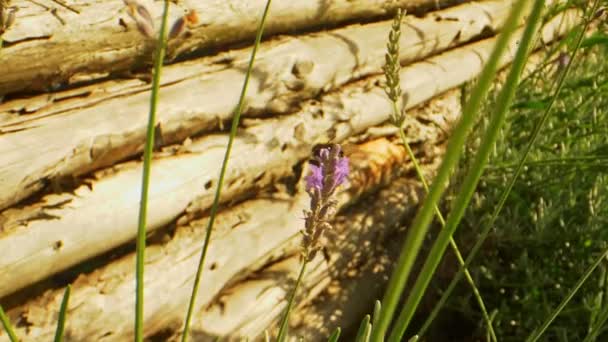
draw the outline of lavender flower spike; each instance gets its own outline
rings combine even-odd
[[[323,193],[332,194],[338,186],[344,183],[349,173],[349,163],[348,158],[344,157],[340,144],[329,144],[327,145],[317,145],[313,150],[313,156],[310,162],[311,174],[306,177],[306,190],[310,193],[313,188],[318,190]]]
[[[305,216],[305,228],[302,232],[304,236],[303,241],[304,254],[309,262],[320,248],[320,240],[325,230],[331,228],[329,220],[335,211],[336,201],[331,198],[338,187],[346,181],[349,173],[349,163],[348,158],[344,157],[340,144],[328,144],[326,145],[318,145],[313,148],[313,155],[310,161],[310,174],[305,178],[306,184],[306,190],[311,198],[310,210],[304,212]]]

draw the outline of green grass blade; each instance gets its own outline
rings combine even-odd
[[[450,236],[450,245],[456,257],[460,267],[462,268],[469,284],[477,301],[487,326],[492,341],[497,341],[496,335],[492,323],[490,319],[483,299],[470,273],[466,267],[465,262],[459,249],[455,241]],[[426,193],[428,193],[429,189],[428,184],[417,160],[411,148],[407,142],[403,128],[399,126],[399,133],[402,143],[406,149],[407,152],[414,165],[418,177],[423,185]],[[442,227],[445,228],[445,220],[438,207],[435,205],[435,213]],[[393,108],[397,108],[396,103]]]
[[[565,79],[570,69],[578,51],[582,40],[590,22],[590,15],[588,15],[581,34],[577,43],[571,54],[570,62],[566,66],[557,83],[556,89],[544,111],[540,121],[537,124],[512,176],[507,185],[501,194],[499,201],[488,223],[484,228],[465,261],[465,267],[469,267],[472,261],[477,254],[495,223],[516,181],[524,168],[527,158],[535,142],[542,127],[546,121],[556,100],[559,95]],[[463,274],[462,269],[455,276],[420,330],[418,335],[423,336],[426,331],[455,288],[458,282],[462,279]],[[594,7],[595,9],[599,1],[596,0]],[[591,13],[595,13],[592,9]]]
[[[1,321],[4,328],[8,335],[11,342],[18,342],[19,340],[16,335],[13,328],[11,323],[3,309],[1,305],[0,308],[0,321]]]
[[[288,301],[288,304],[280,324],[280,329],[278,333],[277,341],[282,342],[286,340],[287,336],[288,323],[289,315],[292,309],[295,299],[296,294],[305,273],[307,264],[308,254],[306,254],[302,261],[302,266],[299,273],[296,283]]]
[[[381,302],[378,300],[376,300],[374,306],[374,308],[372,318],[372,330],[376,325],[378,321],[380,315],[381,307]]]
[[[509,38],[515,29],[523,8],[525,1],[520,0],[513,6],[502,32],[498,38],[494,49],[482,71],[477,84],[463,112],[462,118],[453,132],[447,147],[446,154],[427,196],[416,216],[412,225],[409,230],[399,258],[397,264],[389,282],[382,305],[381,313],[377,328],[373,329],[372,341],[379,342],[383,340],[406,282],[409,276],[416,257],[420,250],[422,243],[434,214],[434,209],[438,203],[453,169],[458,163],[467,135],[475,121],[475,117],[482,100],[487,92],[494,76],[501,55],[506,48]]]
[[[57,327],[54,340],[56,342],[60,342],[63,340],[64,330],[66,320],[67,310],[70,295],[71,291],[71,285],[68,285],[65,290],[63,298],[61,303],[58,320]]]
[[[136,295],[135,330],[135,340],[139,342],[143,340],[143,321],[144,299],[144,268],[146,237],[146,230],[147,210],[151,163],[154,145],[154,138],[157,106],[159,94],[161,72],[165,54],[166,44],[165,40],[169,7],[169,1],[165,0],[164,5],[161,27],[157,41],[150,101],[150,108],[147,127],[146,140],[144,149],[142,185],[139,213],[136,246]]]
[[[328,342],[338,342],[341,332],[341,328],[339,327],[334,330],[334,331],[330,336],[328,339]]]
[[[608,250],[606,250],[601,256],[597,258],[593,264],[587,269],[583,275],[576,284],[558,306],[540,327],[526,339],[526,342],[533,342],[537,341],[548,327],[564,308],[568,303],[574,296],[580,288],[586,281],[596,268],[599,266],[603,259],[608,257]]]
[[[447,219],[445,226],[441,231],[432,248],[395,324],[395,328],[391,334],[389,341],[400,341],[419,303],[422,298],[443,255],[464,213],[475,190],[506,117],[509,106],[517,88],[518,82],[526,62],[534,36],[541,19],[542,10],[544,6],[544,0],[536,0],[529,17],[510,71],[497,100],[495,111],[491,117],[487,130],[484,134],[470,171],[466,176],[454,202],[454,206]],[[504,30],[503,35],[508,37],[517,27],[511,27],[509,32]],[[462,116],[475,114],[466,110],[470,108],[467,103]],[[523,1],[519,1],[517,5],[523,6]],[[516,17],[511,19],[518,20],[519,12]],[[517,11],[514,6],[513,12]]]
[[[214,222],[219,206],[219,200],[221,196],[221,192],[233,143],[237,132],[241,114],[243,110],[245,102],[245,97],[256,54],[261,41],[262,36],[266,19],[270,8],[271,0],[268,0],[265,7],[262,17],[257,30],[255,41],[249,62],[239,100],[232,122],[228,143],[222,165],[217,186],[208,224],[195,279],[187,313],[182,338],[182,342],[187,341],[190,323],[197,295],[204,263],[210,240]]]
[[[356,336],[355,341],[356,342],[365,342],[368,340],[370,331],[371,329],[370,320],[370,316],[369,314],[364,317],[364,318],[361,323]]]

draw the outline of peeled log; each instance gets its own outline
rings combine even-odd
[[[141,171],[139,162],[131,162],[97,174],[91,185],[83,185],[71,192],[46,196],[38,202],[28,207],[5,210],[0,216],[3,230],[0,234],[0,250],[4,251],[0,263],[0,298],[82,261],[132,240],[135,236]],[[308,155],[312,144],[333,138],[337,142],[386,121],[393,110],[380,85],[382,77],[372,77],[350,84],[320,99],[304,102],[302,110],[293,115],[250,122],[236,139],[224,190],[224,202],[257,188],[272,184],[278,179],[292,173],[291,167]],[[177,218],[187,208],[191,213],[209,208],[227,139],[226,135],[217,134],[202,138],[189,145],[158,156],[152,167],[152,182],[150,191],[148,229],[154,230]],[[475,77],[481,69],[494,44],[492,38],[439,55],[401,70],[402,88],[407,99],[406,108],[410,108]],[[431,125],[417,124],[412,120],[419,131],[410,135],[414,141],[425,142],[437,136],[439,128]],[[556,19],[545,26],[543,41],[550,41],[569,28]],[[511,60],[517,45],[518,32],[501,60],[502,67]],[[566,12],[567,16],[575,19],[578,12]]]
[[[14,25],[4,34],[5,45],[0,54],[0,65],[6,66],[0,76],[0,95],[27,90],[50,90],[57,87],[104,77],[110,74],[143,66],[150,62],[155,43],[138,32],[134,20],[128,16],[123,0],[61,0],[81,13],[75,13],[58,5],[56,14],[36,3],[24,0],[15,0],[10,4],[19,7]],[[213,49],[253,38],[266,0],[213,0],[182,2],[178,5],[171,3],[169,21],[170,25],[188,10],[194,10],[198,13],[199,21],[188,33],[171,42],[168,53],[173,56]],[[304,31],[324,26],[334,26],[344,22],[389,16],[398,8],[419,11],[455,3],[461,0],[400,0],[394,1],[364,0],[337,0],[328,1],[306,0],[274,0],[265,28],[266,35]],[[162,2],[139,0],[140,4],[145,6],[154,18],[156,30],[160,28],[160,17],[162,13]]]
[[[216,223],[216,230],[209,248],[196,307],[197,311],[208,304],[223,287],[243,279],[257,269],[268,263],[297,252],[299,248],[299,231],[302,227],[302,211],[310,203],[305,193],[298,191],[294,196],[284,193],[244,202],[221,212]],[[66,323],[66,339],[73,341],[124,341],[133,339],[134,276],[135,254],[131,253],[87,275],[82,275],[73,285],[68,314],[70,318]],[[192,287],[207,222],[205,218],[177,228],[175,235],[168,243],[149,246],[146,252],[145,293],[145,324],[147,337],[166,328],[179,328],[183,319]],[[361,145],[352,156],[353,174],[350,186],[341,191],[339,197],[339,207],[352,200],[362,193],[388,184],[398,173],[411,168],[403,148],[384,139],[379,139]],[[56,325],[56,309],[62,299],[63,289],[56,288],[12,311],[9,315],[18,315],[22,323],[17,329],[17,334],[27,341],[46,341],[52,338]],[[431,148],[429,158],[433,158],[438,154]],[[0,341],[6,340],[6,335],[0,335]],[[422,156],[423,162],[428,157]]]
[[[80,88],[11,101],[0,105],[0,210],[8,207],[40,190],[50,182],[85,174],[133,156],[142,151],[149,106],[149,85],[142,80],[112,80]],[[391,21],[358,25],[305,36],[287,37],[262,44],[257,58],[246,101],[245,116],[291,113],[299,110],[301,102],[360,78],[379,73],[384,62],[385,45]],[[167,144],[179,143],[186,138],[218,127],[231,118],[237,103],[251,49],[247,48],[211,57],[186,62],[164,68],[157,118],[162,130],[163,141]],[[473,39],[485,31],[500,29],[513,1],[494,0],[463,5],[432,13],[422,19],[408,16],[404,24],[400,42],[402,63],[409,63]],[[2,56],[10,56],[9,50],[3,50]],[[61,62],[67,66],[72,65],[70,60]],[[28,67],[33,67],[32,61],[28,60]],[[45,61],[49,58],[40,58],[36,61]]]

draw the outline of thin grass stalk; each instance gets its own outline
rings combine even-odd
[[[230,132],[228,143],[219,176],[218,184],[216,190],[213,204],[211,209],[209,221],[207,226],[205,238],[201,253],[190,300],[182,336],[182,342],[186,342],[192,315],[200,283],[200,279],[210,240],[213,227],[219,206],[219,202],[229,159],[235,136],[237,132],[241,114],[244,107],[246,93],[256,54],[262,38],[265,23],[272,0],[268,0],[264,9],[261,20],[257,29],[255,41],[252,51],[239,100],[233,119]]]
[[[489,124],[480,144],[479,150],[472,164],[471,170],[466,176],[455,200],[453,208],[448,216],[444,229],[442,229],[433,245],[426,260],[398,318],[389,340],[393,342],[400,341],[414,314],[419,303],[422,298],[447,247],[464,213],[480,179],[505,120],[510,103],[515,94],[520,76],[524,68],[534,36],[541,21],[541,16],[544,5],[544,0],[536,0],[528,20],[510,71],[498,97],[495,108],[496,112],[491,116]],[[514,22],[511,32],[504,32],[505,36],[516,29]],[[473,113],[467,112],[465,107],[464,115],[472,115]],[[519,14],[515,19],[519,18]]]
[[[71,285],[68,285],[65,290],[63,298],[60,307],[59,315],[58,320],[57,327],[54,339],[55,342],[59,342],[63,341],[64,329],[66,320],[68,303],[69,303],[69,299],[71,291]]]
[[[169,1],[165,0],[161,26],[157,41],[150,101],[150,108],[147,127],[146,140],[144,149],[142,187],[140,202],[136,247],[136,302],[135,325],[135,340],[139,342],[143,340],[144,335],[143,331],[144,293],[144,267],[146,240],[146,223],[151,164],[154,145],[154,140],[156,116],[157,105],[159,96],[160,79],[166,46],[165,40],[168,14],[169,8]]]
[[[339,326],[330,336],[328,339],[328,342],[338,342],[341,332],[341,330]]]
[[[415,155],[407,142],[403,128],[403,123],[405,119],[405,113],[399,109],[398,103],[402,95],[400,87],[399,39],[401,31],[401,24],[404,14],[402,11],[398,11],[394,18],[391,30],[388,37],[386,63],[384,69],[386,80],[386,86],[385,91],[391,102],[393,111],[391,121],[398,130],[402,143],[406,150],[413,164],[418,177],[422,183],[426,193],[429,193],[429,187]],[[483,300],[468,270],[464,270],[468,281],[478,302],[492,338],[496,342],[496,337]],[[461,266],[464,265],[464,261],[456,243],[453,239],[450,239],[450,244]],[[435,211],[438,219],[443,228],[445,225],[445,221],[438,207],[435,205]],[[377,322],[380,304],[378,301],[376,308],[378,312],[375,311],[373,328]]]
[[[301,268],[296,282],[293,290],[289,298],[288,303],[283,316],[281,320],[280,327],[277,338],[277,342],[282,342],[286,340],[287,336],[288,324],[289,315],[293,307],[298,288],[301,284],[303,277],[305,273],[308,260],[308,254],[306,253],[303,258]]]
[[[519,0],[514,5],[505,24],[503,31],[498,37],[495,47],[482,71],[477,84],[471,95],[470,99],[463,111],[463,116],[454,131],[447,147],[445,156],[427,196],[416,216],[410,228],[394,271],[389,282],[382,305],[381,315],[378,324],[378,328],[373,330],[372,341],[379,342],[383,340],[416,257],[420,250],[422,243],[434,214],[434,209],[447,185],[448,180],[453,169],[458,163],[468,133],[473,124],[481,102],[488,90],[498,65],[500,57],[506,48],[510,37],[516,28],[518,20],[523,10],[525,0]]]
[[[8,335],[11,342],[18,342],[19,340],[16,335],[8,317],[1,306],[0,307],[0,321],[1,321],[4,328]]]
[[[600,264],[604,258],[608,258],[608,250],[606,250],[601,256],[597,258],[591,266],[587,269],[583,275],[576,284],[570,291],[568,294],[539,328],[534,331],[526,340],[526,342],[534,342],[538,340],[553,321],[570,301],[593,272]]]
[[[497,339],[493,326],[482,297],[469,271],[465,266],[465,262],[459,249],[452,237],[450,239],[450,245],[467,280],[482,312],[483,317],[486,323],[489,335],[492,341],[497,341]],[[429,189],[428,184],[424,176],[417,160],[411,148],[407,142],[403,128],[399,128],[399,133],[402,143],[405,147],[414,165],[415,170],[419,178],[422,183],[426,193],[428,193]],[[445,220],[438,207],[436,205],[435,209],[436,215],[443,229],[445,226]]]
[[[571,54],[569,62],[564,68],[562,73],[559,77],[557,83],[554,93],[540,120],[537,124],[512,176],[507,185],[501,194],[499,201],[488,223],[483,230],[470,252],[465,261],[465,266],[469,267],[472,261],[477,254],[495,223],[515,183],[522,171],[526,162],[528,156],[535,142],[542,127],[546,121],[556,100],[559,95],[566,77],[570,69],[578,51],[584,35],[593,17],[591,17],[597,8],[599,0],[596,0],[592,9],[588,15],[576,45]],[[462,278],[463,274],[461,269],[453,279],[420,330],[419,335],[423,335],[426,331],[455,288],[457,284]]]

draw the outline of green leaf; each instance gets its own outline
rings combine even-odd
[[[596,32],[582,41],[581,46],[581,48],[586,48],[591,47],[597,45],[608,45],[608,36],[604,33],[600,32]]]
[[[375,303],[372,318],[372,330],[376,325],[380,316],[381,306],[381,302],[378,300],[375,301]]]
[[[548,105],[547,101],[531,100],[529,101],[524,101],[518,102],[512,105],[510,109],[523,109],[540,110],[544,110]]]

